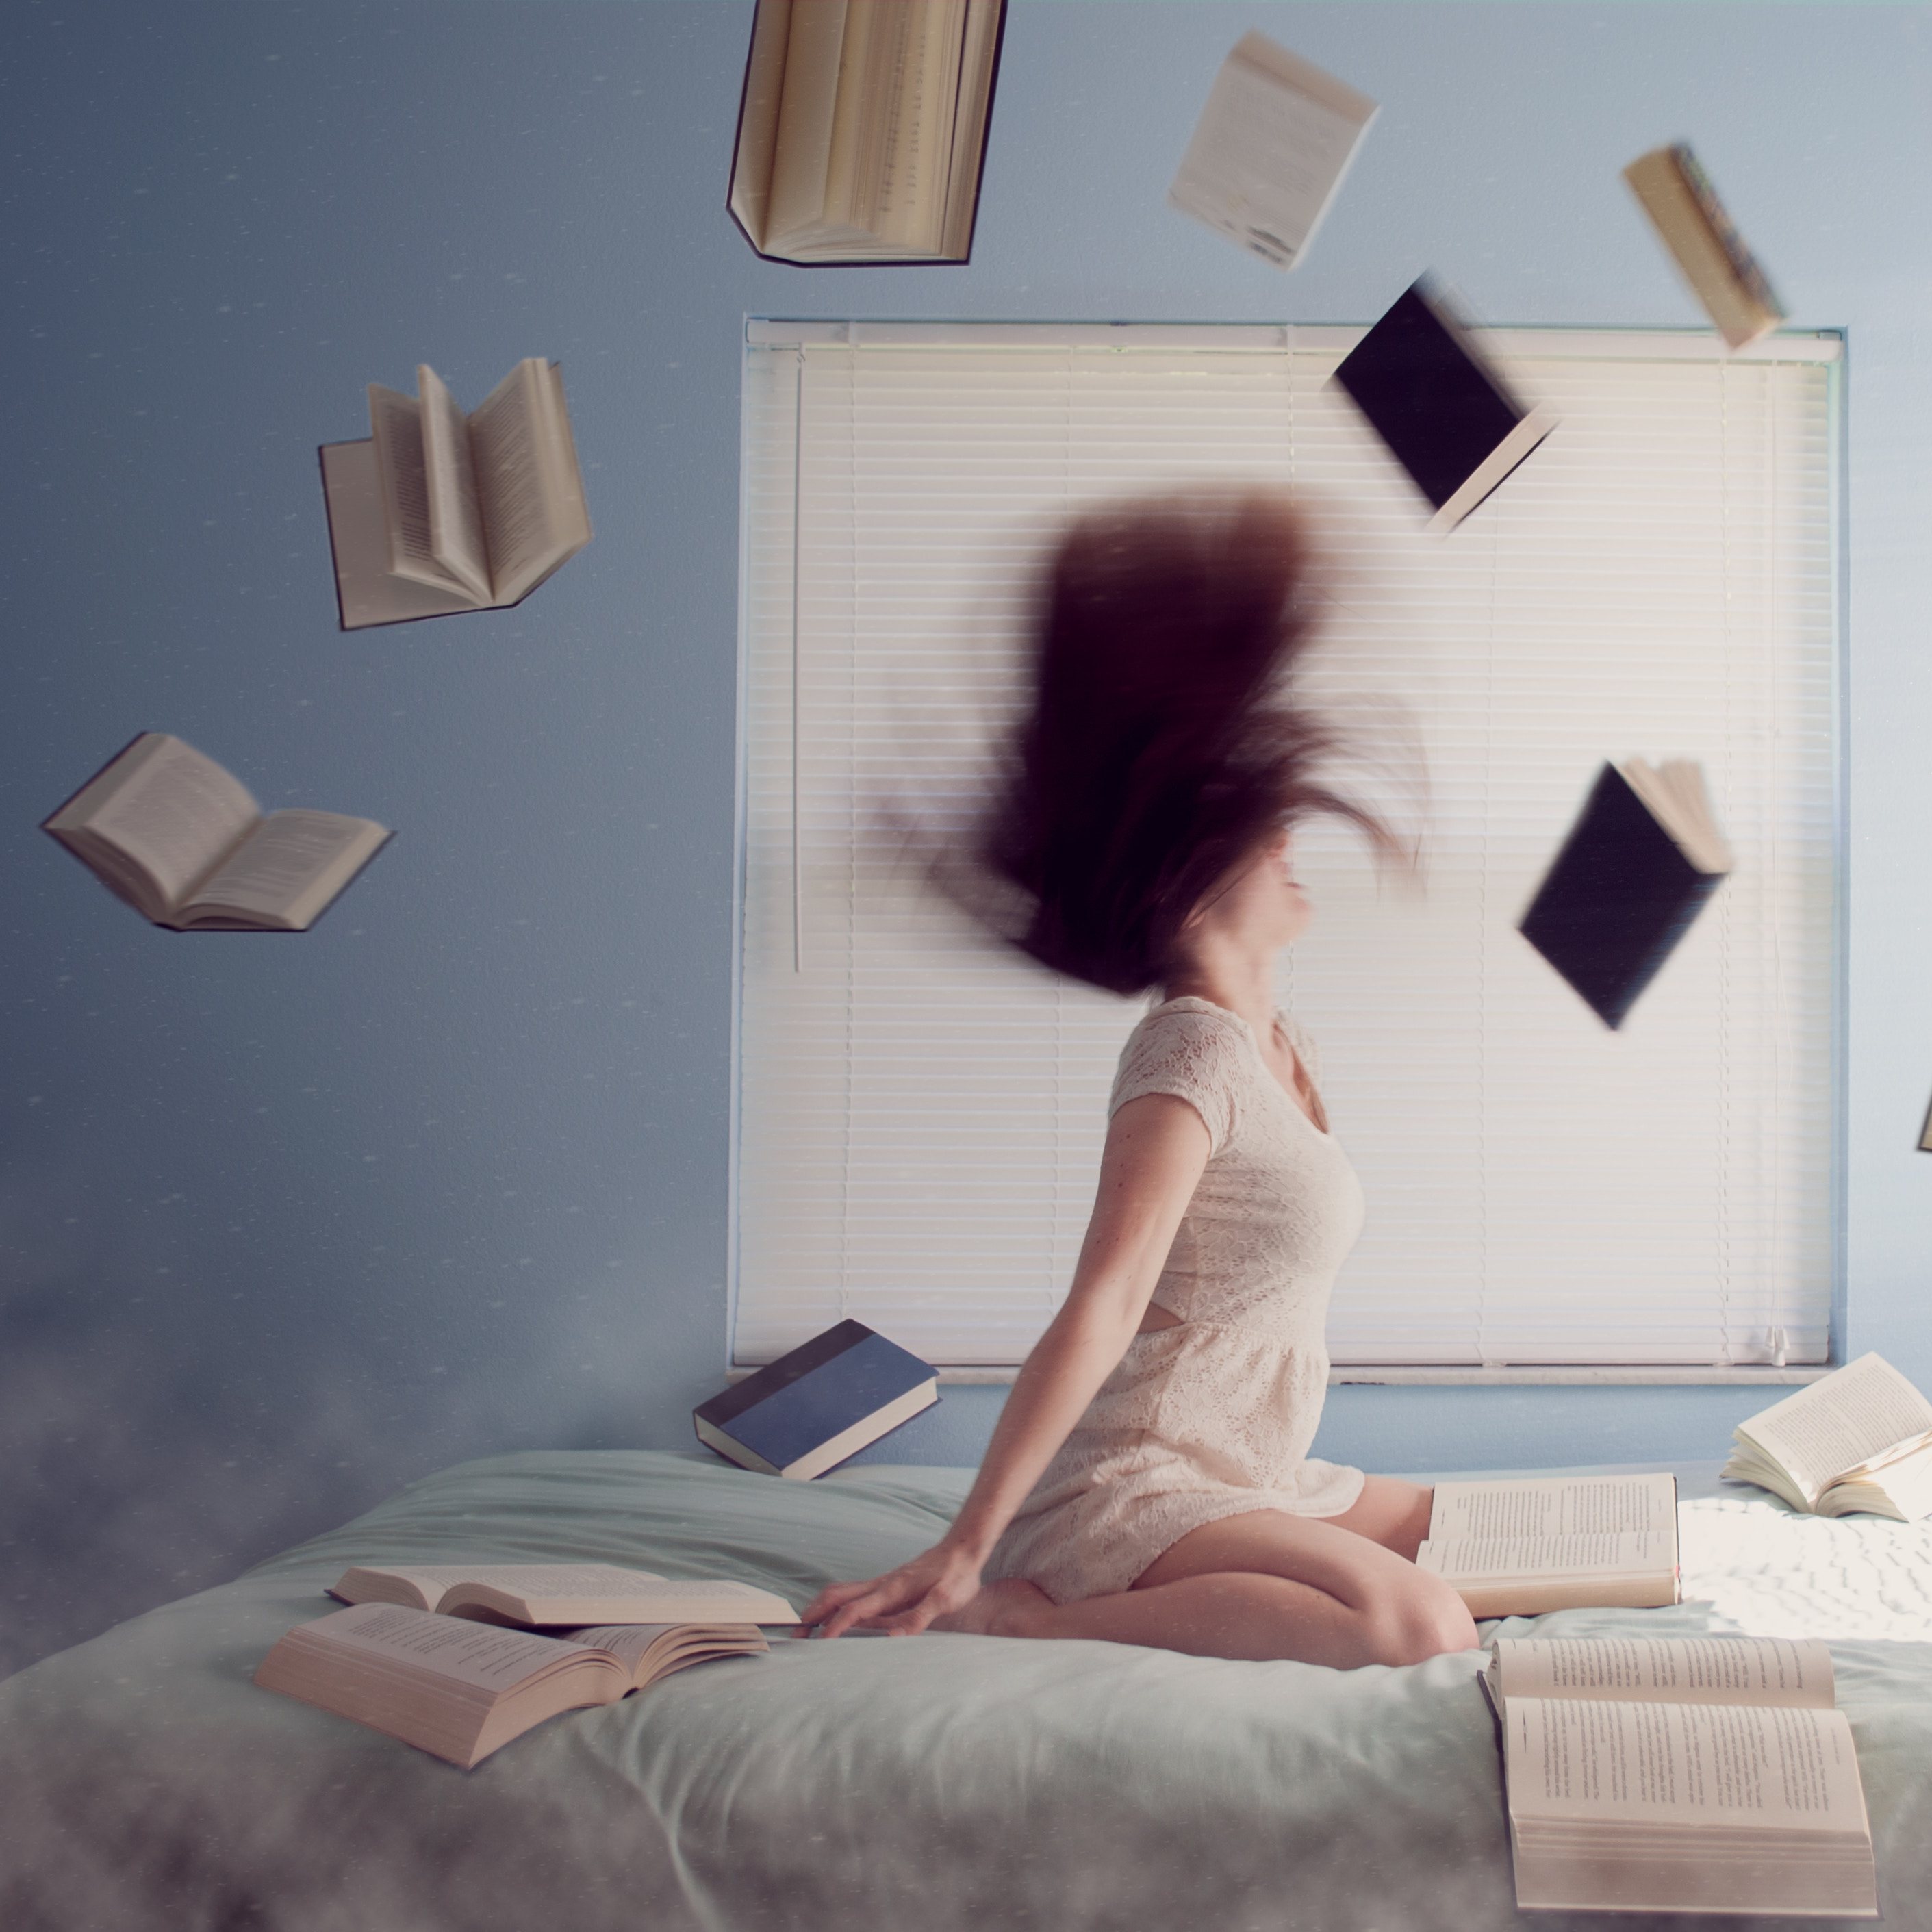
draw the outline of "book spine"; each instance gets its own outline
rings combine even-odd
[[[1679,176],[1746,295],[1775,321],[1783,321],[1787,314],[1756,258],[1744,241],[1692,150],[1686,143],[1672,145],[1670,154]]]

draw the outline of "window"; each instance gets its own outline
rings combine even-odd
[[[1424,736],[1433,789],[1424,891],[1378,876],[1346,828],[1305,827],[1297,862],[1318,910],[1286,973],[1283,998],[1322,1044],[1326,1101],[1369,1196],[1368,1228],[1337,1284],[1329,1336],[1337,1364],[1734,1364],[1826,1358],[1833,1276],[1837,340],[1781,336],[1726,358],[1703,334],[1516,330],[1490,339],[1516,382],[1562,419],[1541,450],[1456,533],[1430,537],[1408,484],[1327,380],[1357,329],[754,323],[746,365],[742,857],[734,1356],[760,1362],[849,1313],[946,1365],[1016,1362],[1064,1293],[1089,1208],[1114,1056],[1143,1009],[1042,975],[898,879],[882,801],[910,791],[928,815],[963,823],[987,745],[1012,712],[1026,583],[1055,526],[1093,500],[1198,476],[1278,481],[1326,506],[1339,572],[1316,693],[1349,707],[1399,700]],[[1738,866],[1619,1034],[1606,1032],[1519,937],[1515,923],[1602,760],[1630,754],[1700,759]]]

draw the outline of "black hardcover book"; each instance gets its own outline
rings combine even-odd
[[[1556,426],[1553,416],[1522,404],[1484,358],[1446,298],[1423,279],[1408,288],[1337,368],[1335,377],[1436,510],[1431,527],[1451,529],[1490,494]]]
[[[1617,1029],[1730,869],[1730,856],[1711,818],[1701,772],[1694,764],[1674,762],[1655,769],[1631,760],[1622,769],[1606,764],[1520,924],[1522,934],[1607,1025]]]
[[[694,1426],[700,1442],[743,1467],[795,1479],[810,1479],[856,1454],[937,1401],[937,1372],[931,1365],[856,1320],[847,1318],[707,1401],[694,1411]]]

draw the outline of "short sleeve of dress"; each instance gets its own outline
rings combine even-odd
[[[1162,1009],[1148,1016],[1130,1036],[1122,1053],[1109,1103],[1109,1117],[1131,1100],[1150,1094],[1169,1094],[1187,1102],[1199,1114],[1210,1134],[1210,1156],[1220,1152],[1234,1131],[1239,1100],[1252,1054],[1240,1022],[1202,1004],[1198,1007]]]

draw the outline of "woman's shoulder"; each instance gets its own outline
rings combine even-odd
[[[1165,1002],[1146,1015],[1130,1034],[1121,1053],[1109,1111],[1147,1093],[1167,1093],[1191,1101],[1207,1119],[1217,1150],[1232,1126],[1240,1091],[1246,1084],[1256,1060],[1246,1025],[1239,1017],[1204,1000],[1187,998]]]
[[[1135,1035],[1166,1034],[1179,1037],[1222,1031],[1238,1037],[1247,1032],[1247,1023],[1237,1014],[1202,998],[1182,996],[1164,1000],[1149,1010],[1134,1030]]]

